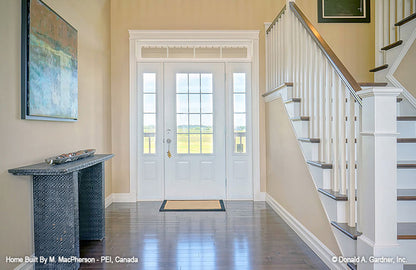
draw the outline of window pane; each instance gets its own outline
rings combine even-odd
[[[234,73],[233,76],[233,86],[234,92],[245,92],[246,90],[246,74],[244,73]]]
[[[156,91],[156,74],[154,73],[143,73],[143,92],[148,93],[155,93]]]
[[[177,153],[180,154],[187,154],[188,152],[188,134],[177,134]]]
[[[235,145],[235,150],[233,150],[237,153],[246,153],[246,133],[235,133],[234,135]]]
[[[156,127],[156,115],[154,114],[144,114],[143,117],[143,123],[144,133],[155,133]]]
[[[244,114],[234,114],[234,132],[246,132],[246,115]]]
[[[189,92],[192,93],[200,93],[200,74],[189,74]]]
[[[188,115],[186,114],[177,114],[177,133],[188,133]]]
[[[212,122],[213,124],[213,118],[212,114],[202,114],[201,117],[201,133],[213,133],[213,127]]]
[[[212,102],[212,94],[202,94],[201,99],[201,112],[204,113],[212,113],[213,109]]]
[[[202,152],[200,150],[200,134],[190,134],[190,153],[194,153],[194,154]]]
[[[202,137],[202,153],[207,154],[212,154],[213,152],[213,134],[203,134]]]
[[[192,133],[200,133],[200,114],[190,114],[189,117],[189,132]]]
[[[245,99],[245,94],[234,94],[234,112],[245,112],[246,108]]]
[[[176,92],[179,93],[188,93],[188,75],[186,74],[179,73],[177,74],[176,75]]]
[[[212,74],[201,74],[201,92],[204,93],[212,93]]]
[[[176,107],[177,113],[188,113],[188,94],[177,94],[177,100]]]
[[[189,94],[189,112],[192,113],[200,113],[201,101],[201,95],[199,94]]]
[[[144,94],[143,97],[143,111],[146,113],[156,113],[156,95],[154,94]]]

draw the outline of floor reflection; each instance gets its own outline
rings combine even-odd
[[[234,251],[233,255],[234,263],[234,269],[243,270],[249,270],[250,268],[250,264],[249,249],[248,242],[246,237],[235,237],[233,243],[233,247]]]
[[[146,235],[144,240],[143,241],[143,247],[142,256],[141,258],[144,269],[159,269],[159,255],[160,257],[159,250],[159,240],[155,237],[158,237],[154,234],[150,235]]]
[[[190,237],[185,235],[181,235],[178,240],[176,248],[176,259],[177,269],[186,270],[198,269],[205,270],[214,270],[216,263],[216,251],[214,241],[211,235],[203,235],[194,237]]]

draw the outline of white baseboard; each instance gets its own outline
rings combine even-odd
[[[113,201],[114,202],[135,202],[137,201],[135,193],[112,193]]]
[[[265,201],[266,199],[266,192],[260,192],[256,194],[254,198],[254,201]]]
[[[35,269],[35,263],[24,262],[24,263],[19,264],[18,266],[13,269],[15,270],[31,270]],[[30,257],[34,257],[35,256],[34,254]]]
[[[114,202],[136,202],[136,194],[132,193],[113,193],[106,197],[105,202],[105,208],[106,208],[112,204]]]
[[[112,204],[113,202],[113,193],[110,194],[110,195],[105,198],[105,208],[106,208]]]
[[[268,194],[266,193],[265,197],[266,201],[269,205],[297,234],[316,254],[330,269],[343,270],[348,269],[347,265],[332,262],[332,258],[336,255],[332,251],[327,248],[318,238],[307,229],[283,207],[275,200]]]

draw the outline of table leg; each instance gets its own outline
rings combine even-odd
[[[80,171],[79,176],[79,219],[80,231],[79,230],[80,240],[102,240],[105,236],[105,198],[104,189],[105,181],[104,164],[103,162],[84,169]]]
[[[79,227],[78,198],[78,172],[61,175],[33,176],[34,223],[34,234],[35,256],[39,257],[42,256],[48,259],[48,263],[44,264],[39,262],[35,264],[35,269],[78,269],[80,264],[76,262],[68,263],[58,263],[59,257],[68,258],[72,256],[79,257]],[[55,262],[49,260],[55,258]]]

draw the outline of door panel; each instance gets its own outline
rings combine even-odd
[[[165,199],[225,199],[225,92],[224,63],[167,63],[164,70],[165,82],[164,105],[165,123]],[[166,152],[172,153],[170,158]]]

